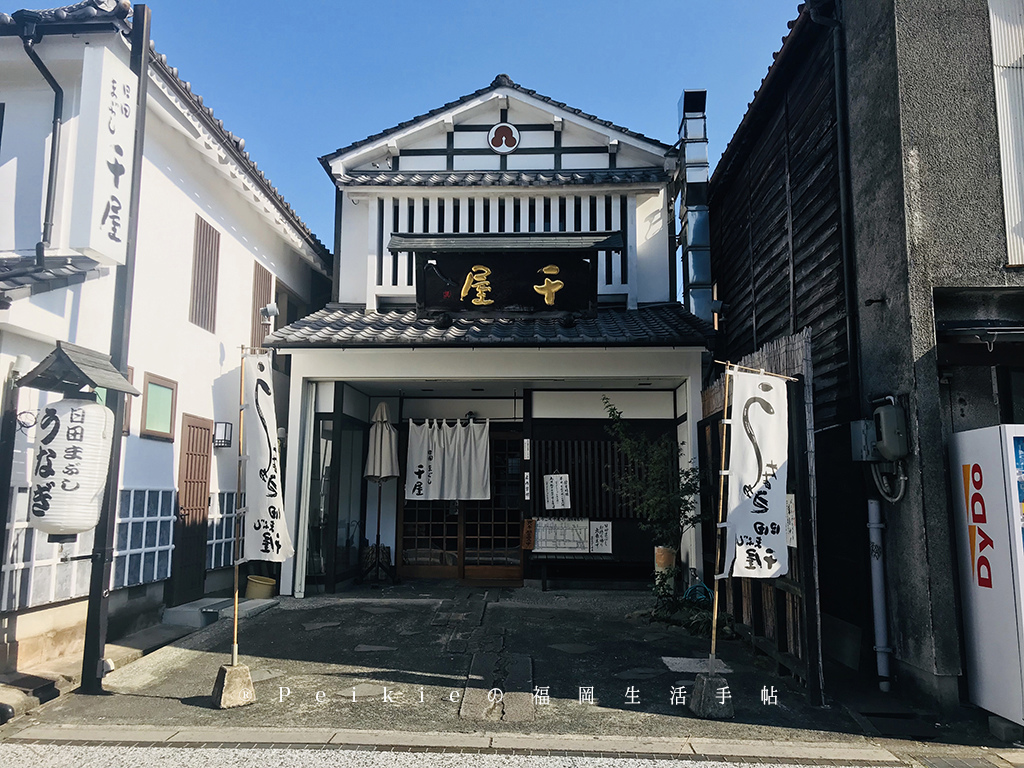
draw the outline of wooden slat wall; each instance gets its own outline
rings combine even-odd
[[[853,418],[849,392],[851,377],[842,255],[833,68],[831,34],[823,29],[805,31],[806,54],[800,69],[776,80],[775,92],[762,94],[760,111],[713,177],[710,190],[712,271],[719,297],[727,306],[716,352],[722,359],[736,360],[773,340],[809,327],[812,335],[815,425],[821,429]]]
[[[532,476],[534,487],[531,497],[533,516],[585,517],[597,519],[634,518],[636,513],[620,499],[616,491],[615,477],[625,470],[627,465],[624,457],[614,442],[595,440],[534,440]],[[545,511],[543,476],[550,474],[569,474],[571,510]]]
[[[193,264],[189,318],[191,322],[212,333],[215,329],[217,289],[219,262],[219,249],[220,233],[197,214],[195,223]]]
[[[386,250],[392,232],[412,233],[537,232],[566,232],[623,231],[626,239],[628,195],[607,193],[598,195],[526,195],[499,197],[492,195],[390,195],[377,198],[376,204],[381,214],[370,222],[376,230],[371,239],[376,242],[375,267],[375,286],[406,289],[414,286],[414,261],[408,253],[393,254]],[[628,288],[627,254],[624,248],[620,254],[601,250],[598,255],[598,285],[601,292],[625,292]]]
[[[251,326],[251,346],[256,347],[261,347],[272,326],[263,323],[259,310],[273,301],[273,275],[258,262],[254,262],[253,287],[253,300]]]

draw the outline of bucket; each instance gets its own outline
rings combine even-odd
[[[658,572],[666,571],[674,566],[677,552],[674,548],[656,546],[654,551],[655,559],[655,571]]]
[[[245,593],[245,598],[250,599],[267,599],[273,597],[276,580],[273,578],[254,575],[247,576],[247,585]]]

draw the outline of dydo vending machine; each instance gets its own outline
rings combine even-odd
[[[1024,726],[1024,576],[1024,425],[1002,425],[953,434],[950,458],[961,585],[968,685],[971,702],[988,711]]]

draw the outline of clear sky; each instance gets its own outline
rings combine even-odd
[[[684,89],[707,89],[711,167],[725,148],[797,12],[797,0],[521,0],[514,2],[415,0],[274,0],[149,0],[155,46],[233,133],[244,138],[253,159],[317,236],[333,249],[334,188],[316,158],[485,86],[503,72],[522,86],[670,144],[676,140],[678,98]],[[3,2],[8,12],[23,6]]]

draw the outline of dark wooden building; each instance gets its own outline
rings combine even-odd
[[[902,499],[884,505],[888,616],[897,683],[946,704],[957,703],[961,664],[946,446],[951,432],[1020,418],[1020,403],[1012,400],[1022,374],[1006,329],[1020,326],[1024,280],[1008,255],[999,168],[999,143],[989,7],[981,0],[928,4],[914,0],[824,2],[804,5],[712,176],[709,193],[712,274],[717,299],[725,303],[718,320],[717,357],[734,361],[772,341],[807,329],[811,332],[821,598],[824,655],[863,672],[874,672],[873,628],[866,500],[880,496],[867,463],[852,460],[851,422],[870,418],[877,401],[890,396],[907,413],[911,452],[894,474],[904,473]],[[966,332],[988,323],[1000,331],[995,337]]]

